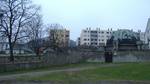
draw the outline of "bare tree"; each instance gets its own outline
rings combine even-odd
[[[18,40],[28,36],[23,34],[26,29],[25,27],[26,23],[30,22],[34,16],[38,13],[39,7],[36,7],[36,6],[32,4],[30,0],[0,0],[1,9],[5,12],[3,12],[2,24],[0,25],[2,34],[4,34],[5,37],[6,35],[7,41],[8,39],[10,50],[9,48],[10,54],[10,61],[14,62],[13,50],[14,46]]]
[[[26,33],[27,33],[28,36],[29,34],[29,47],[35,52],[37,56],[39,56],[40,50],[41,46],[42,48],[43,42],[42,38],[43,34],[43,26],[42,19],[41,15],[36,15],[33,19],[32,17],[32,21],[28,23],[27,27],[28,29]]]

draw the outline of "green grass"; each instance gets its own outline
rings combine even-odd
[[[122,64],[118,66],[102,67],[98,67],[94,69],[80,71],[68,72],[63,72],[53,73],[38,77],[31,77],[33,78],[29,77],[27,78],[25,77],[20,79],[23,80],[33,80],[48,81],[48,80],[55,81],[65,81],[63,82],[68,81],[90,81],[107,80],[134,80],[149,81],[150,79],[150,63],[125,63],[123,64]]]

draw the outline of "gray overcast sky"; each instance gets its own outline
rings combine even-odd
[[[113,28],[113,30],[120,29],[124,29],[122,28],[128,29],[132,29],[136,31],[139,29],[143,31],[145,31],[147,21],[150,16],[150,0],[33,0],[33,3],[40,5],[41,5],[42,10],[43,18],[45,24],[58,23],[62,25],[71,31],[71,39],[76,40],[76,38],[80,36],[80,34],[81,30],[86,28],[87,27],[91,27],[96,29],[96,27],[101,27],[99,28],[104,29]]]

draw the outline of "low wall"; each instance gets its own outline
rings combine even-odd
[[[10,71],[22,69],[27,69],[43,67],[47,66],[58,65],[68,64],[77,63],[85,61],[92,62],[105,62],[105,59],[104,52],[85,51],[70,51],[67,53],[49,53],[42,55],[40,59],[39,58],[38,56],[15,56],[15,62],[13,64],[9,62],[9,57],[7,56],[2,56],[0,59],[0,71]],[[150,62],[150,52],[148,51],[120,51],[116,53],[117,54],[113,56],[113,62]]]
[[[69,64],[82,62],[86,60],[88,58],[94,55],[93,52],[86,51],[82,52],[84,51],[71,51],[67,53],[48,53],[41,56],[39,60],[39,57],[37,56],[15,56],[15,61],[14,63],[10,63],[9,60],[10,57],[8,56],[1,56],[0,61],[0,72],[7,71],[19,70],[26,69],[31,69],[43,67],[48,66],[56,65],[60,65]]]
[[[117,55],[114,55],[113,58],[113,62],[150,62],[150,51],[121,51],[117,52]]]
[[[93,52],[89,51],[85,52],[87,51],[82,52],[84,51],[71,51],[68,53],[49,53],[45,54],[43,58],[44,62],[45,63],[51,65],[57,65],[68,64],[77,63],[81,62],[86,61],[87,58],[94,56]]]
[[[115,63],[116,62],[150,62],[150,51],[118,51],[118,53],[117,51],[115,55],[113,55],[113,59],[111,60]],[[104,52],[102,52],[98,54],[96,53],[94,53],[94,55],[88,58],[87,61],[90,62],[105,62],[105,59]]]

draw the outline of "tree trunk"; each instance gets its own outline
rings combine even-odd
[[[40,54],[39,48],[36,48],[36,56],[40,58],[38,59],[41,59]]]
[[[9,45],[10,49],[9,47],[10,60],[12,62],[14,62],[14,58],[13,51],[13,46],[10,38],[9,40]]]

